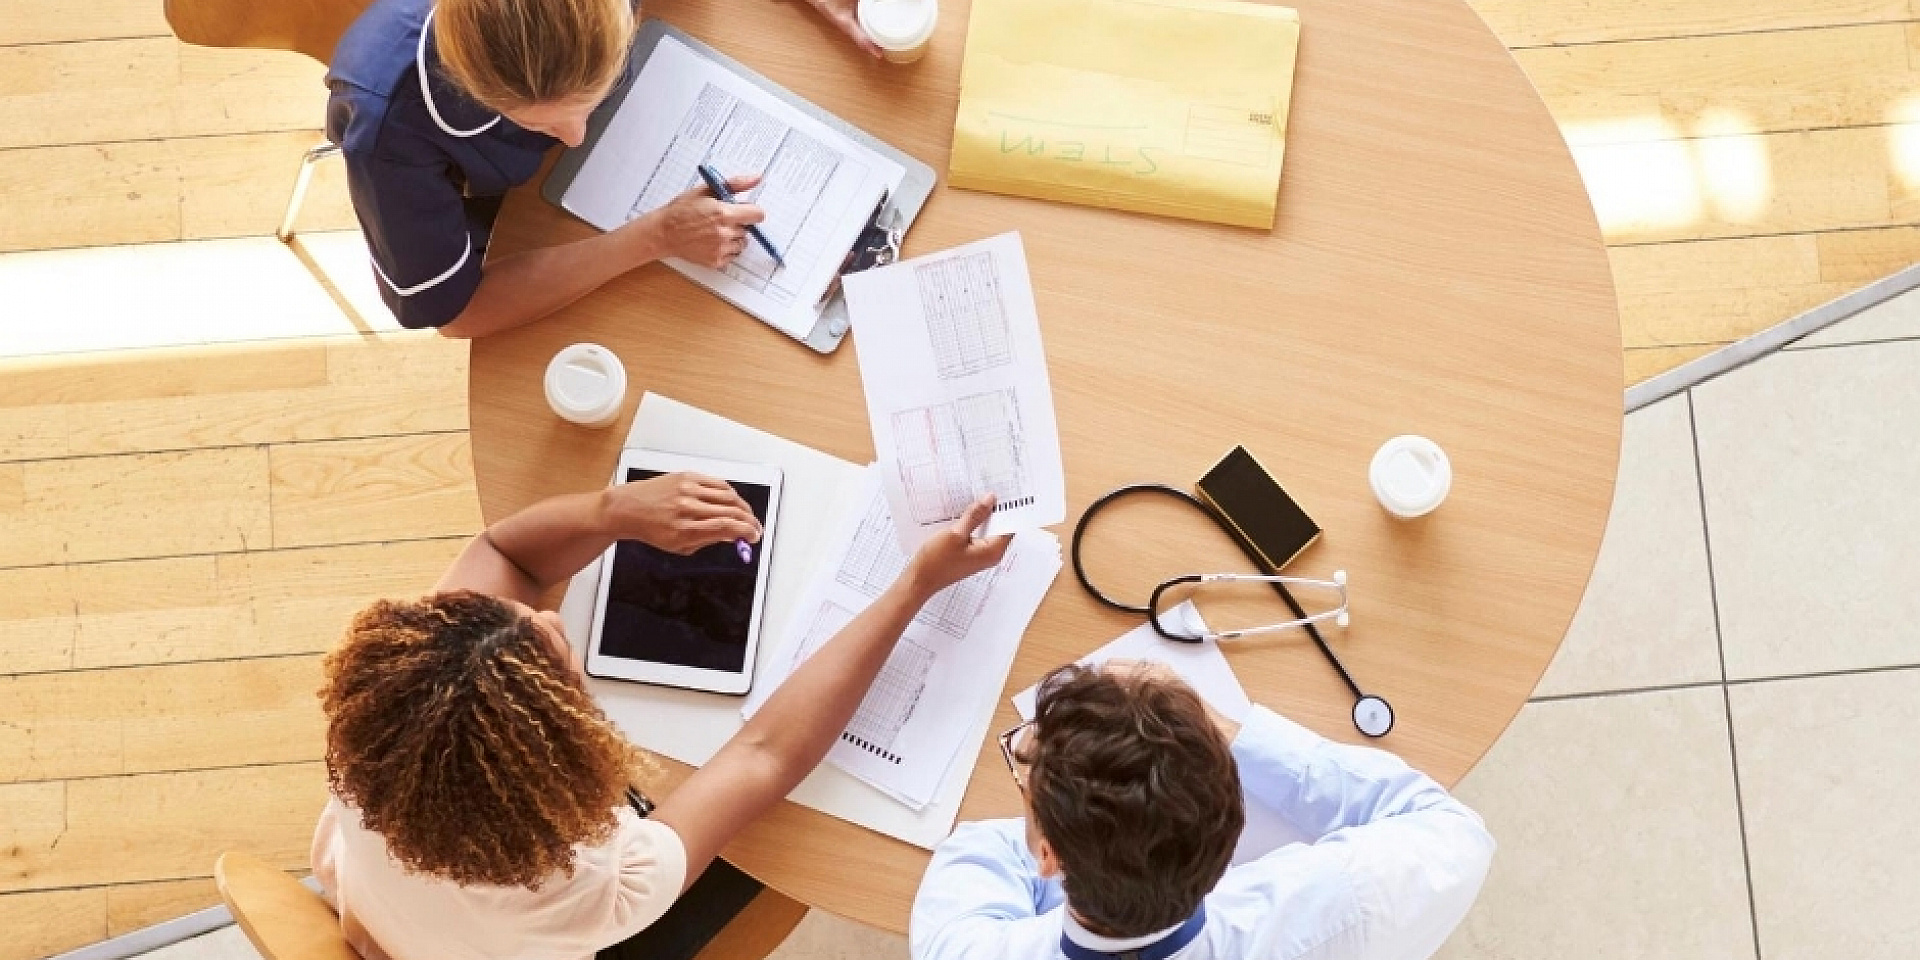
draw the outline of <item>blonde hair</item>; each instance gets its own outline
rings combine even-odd
[[[446,74],[478,102],[497,110],[560,102],[597,93],[620,73],[636,24],[629,0],[440,0],[433,18],[434,37]]]

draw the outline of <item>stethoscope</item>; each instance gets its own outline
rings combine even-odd
[[[1304,629],[1356,698],[1351,717],[1356,728],[1367,737],[1383,737],[1393,728],[1394,714],[1385,698],[1364,692],[1322,636],[1317,625],[1330,619],[1343,628],[1350,622],[1346,574],[1339,570],[1328,580],[1289,576],[1227,573],[1182,575],[1163,581],[1154,588],[1147,606],[1131,605],[1112,598],[1095,586],[1085,571],[1081,554],[1084,535],[1093,518],[1114,501],[1133,494],[1156,493],[1184,501],[1219,522],[1213,511],[1201,499],[1183,490],[1163,484],[1132,484],[1109,491],[1089,505],[1076,524],[1070,547],[1071,565],[1080,584],[1098,603],[1123,612],[1144,616],[1157,634],[1171,641],[1193,643],[1234,639],[1299,627]],[[1215,633],[1196,628],[1184,634],[1167,629],[1155,614],[1166,591],[1186,585],[1233,582],[1264,582],[1270,584],[1297,619],[1267,626]],[[1337,605],[1315,614],[1308,614],[1288,586],[1315,587],[1338,595]]]

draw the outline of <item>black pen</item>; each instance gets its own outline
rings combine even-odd
[[[698,173],[714,196],[719,200],[726,203],[737,203],[735,196],[717,170],[705,163],[698,165]],[[784,268],[784,259],[767,237],[758,229],[757,225],[747,225],[745,229],[749,235],[761,245],[780,267]]]

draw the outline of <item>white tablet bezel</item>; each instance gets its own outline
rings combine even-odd
[[[761,560],[757,577],[742,670],[738,673],[601,655],[600,648],[606,609],[606,599],[613,571],[617,542],[603,554],[586,657],[586,673],[596,678],[625,680],[736,696],[745,695],[752,686],[765,608],[765,597],[776,541],[784,473],[775,465],[746,463],[636,448],[623,449],[615,477],[624,478],[630,469],[656,470],[665,473],[691,471],[725,480],[762,485],[770,490],[761,541],[754,547]]]

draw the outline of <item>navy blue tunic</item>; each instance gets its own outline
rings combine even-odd
[[[404,327],[437,327],[454,319],[468,304],[479,284],[487,240],[504,192],[532,178],[555,139],[520,127],[476,102],[443,76],[428,25],[432,12],[431,0],[376,0],[353,24],[336,48],[328,78],[327,135],[343,148],[353,206],[368,243],[378,288]]]

